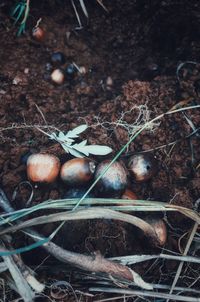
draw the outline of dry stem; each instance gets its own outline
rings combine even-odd
[[[12,226],[0,232],[0,236],[9,232],[13,232],[25,228],[46,223],[61,221],[79,220],[92,219],[115,219],[132,224],[136,226],[142,230],[146,236],[150,237],[155,243],[155,244],[159,244],[159,241],[154,229],[150,224],[143,220],[135,216],[115,211],[109,209],[105,209],[98,207],[94,207],[87,209],[83,209],[72,212],[63,212],[42,216],[35,218],[29,220],[21,223],[16,226]]]
[[[151,285],[143,281],[141,277],[136,273],[132,270],[128,268],[128,267],[112,261],[104,259],[101,255],[97,253],[95,257],[91,256],[86,256],[81,254],[75,253],[65,250],[52,242],[47,242],[43,246],[46,250],[56,258],[63,262],[68,263],[75,266],[87,271],[90,271],[94,273],[103,273],[109,275],[111,279],[114,277],[123,280],[134,282],[139,286],[146,289],[152,289]],[[44,237],[28,228],[28,235],[32,237],[36,241],[40,240],[45,238]],[[3,195],[7,198],[1,202],[1,205],[6,212],[9,208],[12,208],[9,201],[3,191],[0,189],[3,193]]]

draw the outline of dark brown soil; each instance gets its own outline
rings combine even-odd
[[[175,107],[180,101],[182,105],[199,105],[200,81],[200,44],[199,40],[200,20],[200,5],[197,1],[132,1],[103,1],[109,12],[107,14],[96,1],[86,1],[89,15],[88,22],[78,6],[79,11],[84,28],[76,31],[77,21],[69,1],[54,1],[51,5],[45,1],[33,1],[25,35],[16,38],[17,29],[8,15],[12,2],[6,1],[0,5],[0,67],[0,170],[1,184],[10,199],[17,184],[27,179],[26,166],[23,162],[23,157],[29,152],[47,151],[57,155],[63,161],[67,159],[62,148],[35,129],[34,125],[50,125],[66,131],[85,122],[90,126],[83,138],[87,138],[90,144],[104,144],[113,148],[112,158],[129,139],[131,128],[141,112],[140,121],[151,119]],[[156,156],[160,172],[150,181],[143,184],[137,184],[132,181],[130,186],[140,199],[163,201],[190,208],[195,208],[195,203],[200,195],[200,148],[198,132],[189,138],[184,139],[200,125],[199,108],[166,116],[150,130],[142,132],[121,157],[125,164],[131,154],[148,150]],[[132,226],[117,222],[100,220],[86,222],[66,223],[57,239],[60,244],[70,250],[85,253],[92,253],[97,250],[107,257],[157,252],[145,238]],[[74,62],[79,66],[84,66],[87,71],[85,75],[77,75],[60,86],[52,84],[47,66],[54,51],[62,51],[67,59],[66,65]],[[168,223],[169,233],[166,249],[179,252],[178,243],[179,237],[190,229],[192,223],[180,215],[167,214],[165,218]],[[145,275],[145,271],[151,264],[134,267],[147,280],[155,283],[164,280],[164,284],[172,283],[167,262],[162,268],[163,277],[157,275],[158,264]],[[58,182],[50,187],[35,189],[33,204],[49,199],[61,198],[65,188]],[[35,42],[31,36],[31,30],[42,16],[41,26],[46,30],[46,40],[42,43]],[[26,186],[19,191],[15,207],[24,207],[30,192]],[[125,112],[126,128],[116,124]],[[40,249],[36,265],[41,263],[46,256]],[[193,61],[184,65],[180,70],[178,79],[176,72],[180,62]],[[105,85],[108,77],[112,77],[113,83],[112,87]],[[183,280],[188,286],[195,280],[195,275],[192,280]],[[173,141],[178,141],[171,146],[164,146]],[[52,279],[60,278],[56,275]],[[102,160],[96,156],[97,161]]]

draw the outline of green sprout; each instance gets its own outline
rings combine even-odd
[[[11,14],[11,15],[14,19],[15,20],[14,24],[18,24],[16,23],[20,22],[19,31],[18,29],[17,36],[19,36],[23,33],[25,33],[26,22],[29,14],[30,8],[30,0],[24,0],[22,1],[21,1],[17,4],[16,5],[14,9]]]

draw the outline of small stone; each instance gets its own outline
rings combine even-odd
[[[84,75],[84,73],[85,75],[87,71],[85,67],[84,66],[80,66],[79,68],[79,72]]]
[[[13,80],[12,84],[14,85],[18,85],[22,80],[19,76],[16,76]]]
[[[112,86],[113,85],[113,81],[111,77],[109,75],[106,80],[106,85],[108,86]]]
[[[29,68],[25,68],[24,70],[24,74],[28,74],[29,72]]]

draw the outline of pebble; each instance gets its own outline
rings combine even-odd
[[[86,74],[87,71],[85,67],[84,66],[80,66],[79,68],[79,72],[83,75]]]
[[[29,68],[25,68],[24,70],[24,74],[28,74],[29,72]]]
[[[14,85],[18,85],[22,80],[19,76],[17,76],[13,79],[12,84]]]
[[[109,75],[106,80],[106,85],[108,86],[112,86],[113,85],[113,81],[111,77]]]

